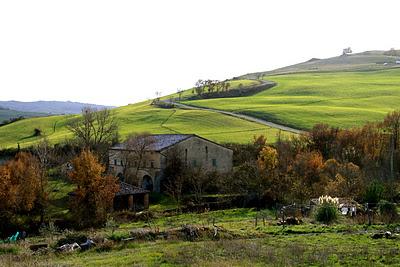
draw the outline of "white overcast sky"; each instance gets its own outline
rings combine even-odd
[[[351,46],[355,52],[380,49],[400,48],[400,1],[303,0],[265,1],[247,0],[240,1],[204,0],[195,1],[185,0],[106,1],[64,0],[34,1],[0,0],[0,100],[34,101],[39,100],[67,100],[110,105],[123,105],[154,97],[157,90],[165,94],[192,86],[197,79],[224,79],[251,72],[268,70],[307,60],[313,57],[329,57],[339,55],[344,47]]]

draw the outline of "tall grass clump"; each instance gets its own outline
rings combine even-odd
[[[338,208],[339,202],[338,198],[333,198],[329,196],[321,196],[319,199],[317,208],[315,216],[317,221],[320,222],[327,224],[331,224],[332,223],[338,219]]]

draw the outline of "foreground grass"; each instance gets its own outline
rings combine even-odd
[[[400,243],[396,240],[385,239],[377,240],[371,239],[369,235],[361,234],[349,234],[325,233],[323,234],[299,235],[274,235],[262,238],[223,240],[207,240],[195,242],[184,241],[164,240],[135,242],[118,245],[109,251],[104,252],[93,250],[68,254],[53,254],[29,256],[29,253],[23,250],[0,255],[1,265],[6,266],[131,266],[186,266],[190,265],[203,266],[329,266],[335,265],[358,266],[385,266],[389,265],[398,266],[400,262]]]
[[[185,101],[186,104],[213,108],[246,114],[283,124],[303,129],[310,129],[314,124],[323,122],[335,126],[348,128],[361,125],[369,121],[381,120],[388,112],[398,108],[400,101],[400,68],[382,71],[355,72],[309,73],[268,76],[264,78],[279,83],[276,87],[253,96],[240,98],[199,100],[193,101]]]
[[[221,235],[214,238],[201,238],[196,241],[169,239],[165,240],[161,238],[148,240],[123,242],[112,242],[110,246],[97,247],[86,252],[58,253],[51,252],[33,253],[29,250],[29,244],[45,242],[54,244],[60,236],[44,237],[33,237],[16,244],[0,245],[0,266],[187,266],[191,265],[200,266],[335,266],[339,265],[352,266],[385,266],[389,265],[398,266],[400,262],[400,246],[399,239],[372,239],[371,235],[376,231],[395,230],[399,225],[377,225],[369,226],[357,224],[350,219],[342,217],[338,223],[330,226],[314,223],[311,218],[305,218],[305,223],[301,225],[283,227],[278,225],[273,212],[268,210],[259,212],[253,209],[232,209],[202,213],[193,213],[165,216],[160,216],[148,221],[122,223],[116,233],[112,234],[110,229],[102,229],[92,230],[82,233],[92,237],[130,236],[128,231],[144,227],[159,230],[172,229],[183,224],[193,224],[210,226],[214,223],[229,234]],[[255,227],[255,215],[266,218],[265,223],[260,223]]]

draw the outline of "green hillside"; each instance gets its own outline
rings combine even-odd
[[[386,113],[394,109],[399,109],[400,97],[400,69],[392,69],[379,71],[315,73],[305,73],[269,76],[263,78],[279,83],[276,87],[253,96],[241,98],[232,98],[184,101],[185,104],[225,110],[251,115],[278,123],[302,129],[309,129],[316,123],[322,122],[341,127],[350,127],[363,124],[369,121],[374,121],[382,119]]]
[[[280,124],[300,129],[310,129],[314,124],[323,122],[336,126],[347,128],[382,119],[389,111],[399,108],[400,98],[400,68],[396,68],[392,63],[384,65],[382,64],[397,57],[385,55],[383,51],[372,51],[348,56],[319,60],[298,64],[294,73],[284,74],[264,75],[263,79],[276,82],[277,86],[257,94],[246,97],[222,98],[199,100],[185,100],[181,102],[189,105],[205,107],[249,115]],[[152,106],[148,101],[114,109],[120,124],[120,131],[122,138],[133,132],[170,133],[194,133],[218,142],[249,142],[255,134],[266,134],[271,142],[275,140],[278,130],[255,123],[209,111],[177,109],[165,109]],[[33,136],[34,128],[40,128],[45,135],[53,142],[59,142],[71,136],[65,125],[74,115],[26,119],[0,128],[0,148],[9,147],[16,147],[18,142],[23,146],[31,145],[39,139]],[[258,85],[261,81],[244,79],[229,81],[232,89],[240,86]],[[323,72],[304,72],[304,66],[311,64],[325,67]],[[182,93],[183,100],[188,98],[193,95],[193,89],[188,89]],[[172,94],[161,99],[178,98],[178,94]],[[374,70],[371,66],[389,69]],[[358,69],[361,65],[363,70],[349,71]],[[346,71],[335,71],[342,68]],[[329,68],[336,70],[328,72]],[[290,65],[286,70],[294,67]]]
[[[295,73],[314,72],[324,72],[347,71],[362,71],[385,70],[400,67],[400,64],[395,64],[400,58],[400,51],[381,51],[377,50],[375,51],[367,51],[365,52],[347,55],[342,55],[324,59],[320,59],[314,58],[304,62],[276,69],[271,71],[252,73],[241,76],[244,79],[256,79],[266,75],[271,75]]]
[[[164,109],[151,106],[149,101],[122,107],[114,109],[120,126],[120,133],[122,138],[133,132],[170,133],[194,133],[217,142],[231,142],[246,143],[251,141],[254,135],[258,135],[263,134],[267,136],[269,141],[274,141],[278,134],[278,130],[261,125],[236,118],[208,111],[201,111],[177,109]],[[55,142],[62,141],[71,136],[66,128],[66,124],[74,115],[67,116],[54,116],[42,118],[35,118],[19,121],[12,124],[0,127],[0,148],[12,147],[16,147],[18,142],[23,146],[28,146],[34,144],[41,137],[34,137],[33,132],[35,128],[40,128],[50,141]]]

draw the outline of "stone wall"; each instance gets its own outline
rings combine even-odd
[[[164,169],[166,168],[168,155],[174,150],[178,152],[180,159],[192,168],[200,168],[207,172],[214,171],[221,173],[225,173],[232,170],[233,151],[208,140],[195,136],[193,136],[160,152],[146,152],[144,158],[145,167],[142,165],[138,173],[139,179],[138,184],[132,183],[135,185],[143,187],[142,186],[144,176],[149,176],[153,183],[153,190],[159,192]],[[110,170],[115,176],[123,172],[123,167],[121,164],[121,152],[117,150],[109,150],[109,156]],[[124,180],[129,183],[131,183],[131,181]],[[131,170],[135,170],[134,166]]]

